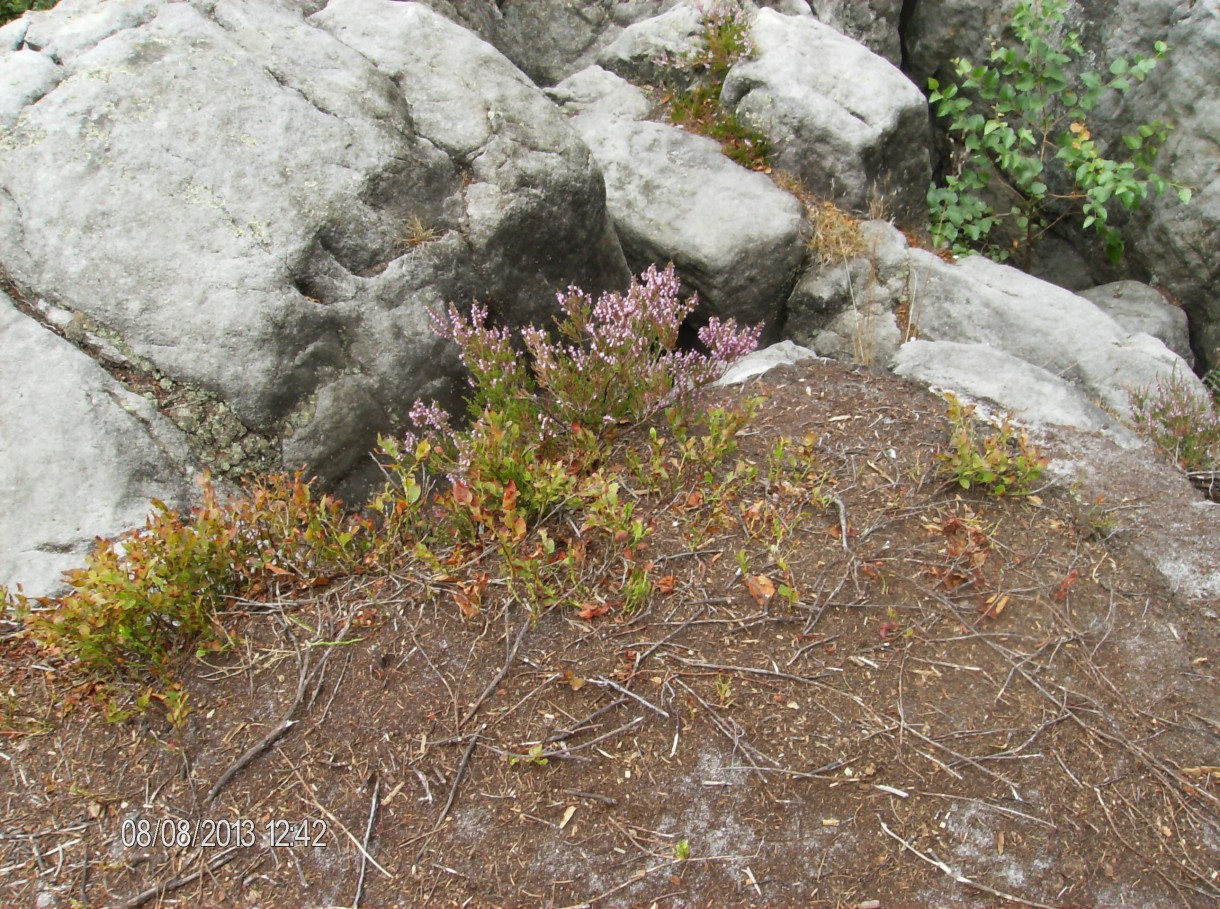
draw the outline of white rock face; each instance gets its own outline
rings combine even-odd
[[[873,191],[888,199],[894,216],[916,223],[926,214],[925,194],[930,178],[927,102],[920,91],[892,64],[817,19],[782,15],[770,9],[759,10],[750,33],[756,50],[752,58],[731,68],[721,96],[722,105],[735,111],[744,123],[763,132],[774,145],[776,167],[800,176],[811,190],[850,209],[865,211]]]
[[[1114,418],[1089,400],[1087,395],[1066,381],[1039,367],[982,344],[967,344],[945,341],[914,340],[903,345],[894,359],[893,368],[896,373],[966,396],[994,401],[1026,425],[1064,425],[1108,436],[1123,447],[1134,447],[1140,444],[1138,438]]]
[[[79,566],[93,547],[95,536],[112,537],[143,522],[153,496],[175,506],[185,504],[192,476],[185,438],[146,399],[125,389],[99,365],[75,347],[17,310],[8,297],[0,292],[0,338],[5,354],[0,360],[0,522],[0,586],[22,586],[27,596],[47,596],[62,586],[61,572]]]
[[[200,4],[155,0],[65,0],[57,9],[25,17],[0,45],[0,124],[0,262],[25,298],[88,317],[127,351],[134,365],[219,398],[290,467],[307,464],[334,486],[367,463],[377,432],[393,430],[414,397],[445,396],[458,367],[455,352],[433,337],[426,312],[446,303],[495,298],[500,319],[519,322],[550,317],[556,289],[574,282],[593,289],[623,286],[629,274],[605,212],[603,181],[588,151],[548,99],[491,45],[420,4],[372,0],[336,0],[311,19],[282,0],[226,0]]]
[[[621,80],[613,90],[615,76],[597,74],[596,78],[610,107],[595,104],[595,95],[586,91],[571,124],[591,150],[605,177],[608,209],[628,260],[636,271],[651,263],[674,262],[683,280],[698,291],[708,313],[752,324],[763,321],[774,330],[805,253],[801,232],[803,212],[796,198],[778,189],[766,176],[740,167],[722,154],[719,143],[666,124],[620,117],[617,99],[631,87]],[[559,96],[574,92],[569,80],[555,87]],[[577,88],[595,77],[577,75]]]

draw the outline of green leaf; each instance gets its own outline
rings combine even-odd
[[[1180,187],[1177,192],[1178,197],[1182,204],[1189,204],[1192,197],[1192,190],[1188,187]]]
[[[1128,72],[1129,66],[1126,60],[1122,58],[1118,58],[1111,63],[1109,69],[1112,74],[1117,76],[1122,75]]]

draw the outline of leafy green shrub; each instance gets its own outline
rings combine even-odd
[[[1191,191],[1153,171],[1154,160],[1171,127],[1159,122],[1144,124],[1122,139],[1129,156],[1125,161],[1106,156],[1092,137],[1086,119],[1107,93],[1123,94],[1147,78],[1168,47],[1161,41],[1154,42],[1154,56],[1113,60],[1108,79],[1088,70],[1074,77],[1069,71],[1085,52],[1076,32],[1063,33],[1067,0],[1021,0],[1013,14],[1012,27],[1018,46],[995,46],[988,64],[977,65],[962,58],[954,61],[959,82],[942,87],[936,79],[929,79],[930,99],[939,116],[946,118],[960,164],[943,186],[931,186],[927,196],[934,242],[959,254],[978,250],[1002,262],[1016,255],[1028,271],[1033,248],[1048,230],[1067,218],[1082,217],[1082,226],[1099,234],[1114,262],[1123,256],[1124,240],[1108,219],[1114,203],[1133,211],[1150,195],[1174,187],[1185,204]]]
[[[995,432],[982,439],[978,437],[974,417],[975,405],[964,406],[954,394],[946,394],[950,432],[949,450],[938,454],[937,458],[944,466],[950,479],[964,489],[980,487],[993,496],[1027,493],[1041,474],[1046,461],[1030,443],[1025,431],[1016,431],[1006,419]]]
[[[341,504],[329,496],[314,497],[311,485],[296,477],[274,476],[255,484],[246,495],[223,504],[205,477],[202,504],[185,516],[156,500],[144,528],[114,542],[100,540],[83,568],[66,573],[70,592],[57,599],[32,600],[18,595],[15,602],[33,639],[52,653],[75,661],[87,670],[132,675],[163,670],[170,657],[184,647],[217,631],[214,618],[231,596],[250,589],[257,582],[274,585],[278,579],[313,582],[328,575],[356,570],[367,547],[367,523],[345,516]]]
[[[641,424],[667,407],[690,408],[701,386],[718,376],[729,363],[755,348],[762,326],[747,331],[713,317],[697,334],[707,353],[677,350],[679,327],[697,305],[697,297],[682,301],[672,265],[661,271],[652,266],[624,293],[604,293],[596,302],[577,287],[557,296],[562,315],[554,337],[536,326],[523,329],[519,337],[528,357],[523,357],[509,330],[489,327],[487,309],[475,305],[468,319],[451,306],[446,316],[433,319],[436,332],[458,344],[462,361],[469,371],[471,427],[457,433],[450,424],[450,416],[435,404],[415,403],[410,418],[429,443],[430,465],[493,505],[512,483],[525,519],[535,519],[575,492],[573,476],[591,470],[620,426]],[[407,438],[408,449],[418,441],[414,433]]]
[[[1138,432],[1150,439],[1164,452],[1187,471],[1205,471],[1220,468],[1220,411],[1214,399],[1199,395],[1183,377],[1175,373],[1167,382],[1158,381],[1155,389],[1148,387],[1131,391],[1130,396],[1133,424]]]

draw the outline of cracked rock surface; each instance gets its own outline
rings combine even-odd
[[[542,319],[555,291],[575,282],[594,290],[626,283],[626,263],[606,216],[603,180],[587,149],[544,95],[492,46],[422,4],[369,0],[337,0],[315,15],[285,0],[113,0],[66,0],[53,10],[29,15],[0,30],[0,268],[25,307],[6,316],[6,335],[83,324],[122,352],[123,376],[168,392],[153,395],[217,474],[237,475],[249,467],[308,467],[341,493],[355,493],[374,467],[368,456],[378,433],[396,430],[415,397],[452,398],[457,359],[429,330],[428,309],[493,299],[497,318],[510,323]],[[127,422],[112,444],[137,452],[148,442],[142,424]],[[146,495],[173,498],[150,471],[123,481]],[[20,436],[11,436],[5,458],[13,465],[37,456]],[[37,382],[24,373],[13,377],[20,395]]]
[[[145,398],[126,389],[87,355],[21,313],[4,293],[0,293],[0,332],[6,352],[0,364],[0,501],[0,586],[20,581],[29,596],[49,594],[58,586],[61,571],[79,566],[98,535],[108,535],[143,522],[152,496],[180,505],[187,501],[192,473],[186,439]]]

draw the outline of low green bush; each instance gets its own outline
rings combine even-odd
[[[1001,262],[1013,258],[1028,271],[1034,247],[1051,228],[1068,219],[1079,219],[1083,228],[1099,234],[1111,259],[1118,261],[1124,252],[1124,240],[1110,218],[1115,205],[1132,211],[1150,196],[1174,187],[1183,203],[1190,201],[1190,189],[1156,172],[1153,162],[1171,127],[1159,122],[1143,124],[1122,139],[1121,157],[1112,157],[1090,133],[1088,118],[1106,95],[1122,95],[1147,78],[1168,49],[1162,40],[1154,43],[1152,56],[1113,60],[1107,77],[1088,70],[1073,74],[1086,54],[1077,32],[1066,31],[1067,0],[1022,0],[1016,7],[1011,24],[1016,44],[994,46],[988,63],[976,64],[965,59],[954,60],[958,82],[943,86],[935,79],[929,80],[930,100],[938,116],[948,119],[956,166],[941,186],[932,184],[927,196],[933,241],[958,253],[981,252]]]

